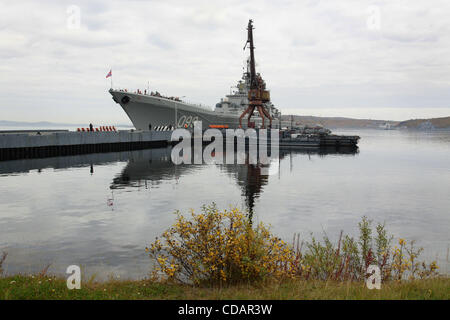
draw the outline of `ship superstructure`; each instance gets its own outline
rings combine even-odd
[[[242,79],[238,81],[237,85],[231,88],[235,89],[228,95],[215,105],[215,112],[219,113],[234,114],[240,116],[244,110],[248,108],[249,104],[248,96],[250,88],[250,78],[249,63],[249,59],[247,59],[247,70],[243,74]],[[268,110],[272,118],[279,119],[281,118],[281,112],[274,106],[272,102],[269,101],[264,103],[265,108]],[[255,111],[254,115],[258,115],[258,111]]]

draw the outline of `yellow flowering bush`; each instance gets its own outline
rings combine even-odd
[[[156,274],[160,277],[181,282],[199,284],[220,284],[262,280],[268,277],[283,278],[292,276],[295,257],[294,251],[285,242],[271,234],[268,228],[262,222],[255,227],[243,212],[237,209],[219,211],[214,204],[203,208],[202,213],[196,214],[191,210],[191,219],[188,219],[178,212],[175,224],[162,234],[162,239],[157,239],[147,250],[152,258],[156,259]]]
[[[289,278],[346,281],[361,281],[366,279],[368,265],[379,265],[383,281],[425,278],[437,275],[438,267],[434,261],[430,264],[416,261],[423,249],[416,249],[413,242],[408,243],[403,239],[399,239],[398,246],[391,247],[392,237],[388,235],[384,225],[378,224],[376,228],[376,236],[372,237],[371,221],[364,217],[358,225],[360,233],[357,239],[341,233],[336,245],[326,235],[321,242],[313,237],[311,241],[301,242],[298,235],[294,235],[293,245],[289,245],[279,238],[274,236],[264,224],[253,225],[251,220],[237,208],[220,211],[213,205],[203,207],[202,213],[196,214],[191,210],[190,220],[177,211],[176,222],[158,238],[146,250],[156,262],[154,277],[186,283],[217,285],[260,281],[266,279],[284,279]]]
[[[392,251],[392,261],[390,271],[391,271],[390,278],[397,280],[401,280],[406,277],[410,279],[431,277],[437,274],[438,267],[435,260],[428,265],[424,262],[418,262],[417,259],[423,250],[423,248],[415,248],[415,242],[412,241],[408,244],[404,239],[400,238],[398,241],[398,246],[395,246]]]

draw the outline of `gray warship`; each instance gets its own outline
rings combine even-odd
[[[270,122],[269,126],[274,129],[280,129],[280,146],[314,147],[347,145],[356,146],[359,136],[342,136],[332,135],[330,130],[322,128],[300,128],[291,126],[283,125],[280,112],[270,100],[270,92],[260,74],[256,73],[253,36],[253,22],[250,18],[247,29],[248,37],[244,49],[248,47],[250,54],[246,64],[246,70],[243,74],[242,78],[237,84],[234,91],[217,103],[214,109],[199,105],[186,103],[178,97],[166,97],[157,92],[152,92],[137,90],[132,93],[125,89],[110,89],[110,93],[116,103],[120,104],[134,125],[137,130],[171,130],[177,128],[190,128],[200,121],[203,130],[210,128],[226,129],[247,128],[265,128],[265,117]],[[253,114],[255,116],[253,122],[250,121]]]
[[[239,117],[249,105],[248,94],[250,87],[250,83],[249,60],[247,60],[247,67],[241,78],[237,83],[232,92],[224,97],[216,104],[214,109],[210,107],[199,104],[194,104],[186,102],[178,97],[169,96],[165,96],[156,91],[138,90],[130,92],[126,89],[110,89],[109,91],[112,96],[113,100],[121,106],[137,130],[167,130],[173,128],[179,128],[192,127],[196,121],[201,121],[203,129],[212,128],[227,128],[234,129],[239,127]],[[281,128],[281,113],[270,101],[263,104],[273,118],[272,128]],[[257,127],[261,124],[261,120],[256,111],[254,121]],[[242,128],[247,128],[245,120]]]

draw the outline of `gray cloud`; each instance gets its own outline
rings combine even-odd
[[[214,105],[240,77],[245,56],[242,50],[246,37],[246,23],[252,17],[255,23],[256,55],[258,66],[272,92],[273,101],[283,112],[324,113],[320,110],[338,110],[342,116],[353,116],[358,108],[358,115],[375,115],[378,107],[381,117],[386,115],[385,108],[392,108],[397,117],[414,109],[431,116],[442,113],[450,114],[449,96],[450,74],[450,23],[448,19],[450,4],[446,1],[364,1],[358,0],[336,1],[248,1],[128,1],[15,1],[4,6],[0,14],[0,93],[4,98],[0,104],[0,118],[14,120],[84,121],[128,122],[123,111],[113,103],[107,91],[110,82],[104,76],[112,67],[114,85],[133,89],[146,87],[148,81],[152,88],[169,95],[185,95],[190,100]],[[81,27],[75,30],[67,29],[67,7],[75,4],[80,8]],[[380,29],[372,30],[367,27],[368,7],[376,5],[380,13]]]

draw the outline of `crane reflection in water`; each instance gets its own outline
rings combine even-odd
[[[309,157],[314,154],[323,157],[330,155],[354,155],[358,153],[358,148],[342,148],[300,149],[280,149],[278,159],[273,159],[271,164],[251,164],[249,160],[249,155],[247,150],[244,156],[236,153],[235,157],[245,157],[245,164],[213,164],[232,177],[233,177],[241,189],[241,194],[244,199],[246,208],[250,219],[252,219],[254,211],[255,203],[262,193],[265,186],[269,183],[269,179],[275,179],[279,178],[279,171],[272,168],[279,168],[280,161],[287,157],[290,159],[290,170],[293,170],[292,159],[294,155],[303,154]],[[165,180],[172,179],[178,181],[180,177],[201,169],[202,165],[185,164],[175,165],[170,159],[171,148],[165,148],[163,149],[152,149],[133,152],[133,156],[129,159],[127,164],[120,174],[114,178],[110,188],[113,189],[120,189],[132,187],[141,187],[156,186],[160,184]]]

